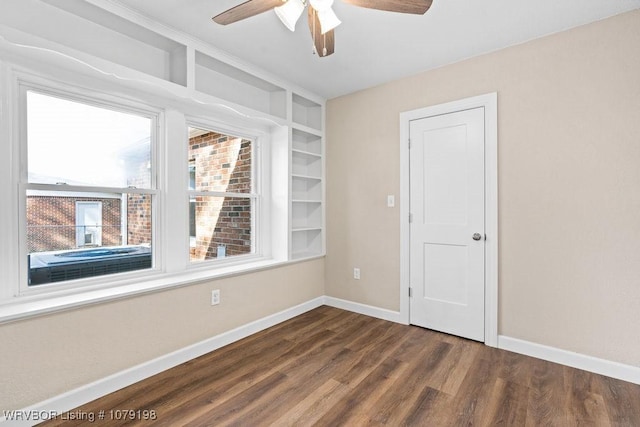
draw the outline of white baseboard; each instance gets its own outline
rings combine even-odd
[[[406,324],[399,312],[327,296],[323,296],[247,324],[219,335],[109,376],[87,385],[78,388],[15,412],[23,417],[53,413],[60,414],[171,368],[285,321],[318,307],[325,305],[397,323]],[[640,385],[640,367],[623,364],[501,335],[498,339],[498,348],[607,376]],[[30,426],[34,424],[33,420],[10,421],[0,414],[0,423],[16,426]]]
[[[640,384],[640,367],[633,366],[598,358],[518,339],[500,335],[498,338],[498,348],[568,366],[599,374],[637,384]]]
[[[125,370],[31,406],[15,412],[20,416],[24,417],[31,416],[33,420],[11,421],[6,420],[5,414],[0,414],[0,423],[7,421],[12,426],[30,426],[34,424],[33,417],[47,413],[61,414],[84,404],[188,361],[295,317],[320,306],[324,305],[324,297],[319,297],[312,300],[255,321],[208,339]]]
[[[407,324],[405,320],[401,318],[401,313],[399,312],[350,301],[332,297],[324,296],[325,305],[373,317],[394,322],[396,323]]]

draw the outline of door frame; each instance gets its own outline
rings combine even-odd
[[[485,323],[485,344],[492,347],[498,347],[498,202],[497,114],[497,93],[493,92],[460,100],[417,109],[400,113],[400,317],[406,324],[410,323],[409,281],[410,275],[410,230],[409,221],[410,189],[409,156],[410,122],[414,120],[482,107],[484,108],[485,150],[484,156],[485,162]]]

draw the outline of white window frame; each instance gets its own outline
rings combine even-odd
[[[189,198],[201,196],[210,197],[233,197],[248,198],[252,199],[251,224],[251,242],[252,250],[249,254],[230,257],[193,262],[189,258],[188,268],[209,268],[216,265],[233,265],[262,258],[264,258],[261,235],[265,230],[260,227],[260,220],[264,212],[262,200],[262,170],[265,166],[261,156],[260,142],[262,138],[255,134],[247,133],[246,129],[235,129],[229,126],[194,117],[186,116],[186,124],[187,136],[185,141],[186,151],[184,164],[188,166],[188,143],[189,139],[188,128],[195,128],[207,130],[229,136],[236,137],[251,141],[251,180],[252,184],[251,193],[236,193],[228,192],[188,190]]]
[[[287,128],[265,124],[262,120],[187,103],[164,102],[162,96],[135,92],[124,96],[120,88],[100,79],[89,80],[61,74],[61,81],[52,79],[59,73],[44,74],[0,61],[0,134],[4,142],[0,146],[0,197],[10,202],[0,205],[0,268],[4,273],[0,281],[0,323],[105,301],[251,272],[259,271],[297,262],[289,258],[286,250],[287,232],[282,215],[272,215],[273,208],[279,213],[290,188],[272,188],[273,176],[287,160],[282,149],[287,143]],[[130,272],[27,287],[26,192],[28,186],[35,192],[49,190],[47,186],[27,185],[26,104],[19,94],[25,88],[91,105],[154,116],[157,122],[152,131],[152,154],[155,165],[151,175],[155,181],[153,203],[153,268]],[[192,264],[189,258],[188,171],[186,167],[188,147],[188,126],[197,126],[252,140],[253,183],[257,196],[253,220],[254,254]],[[111,194],[114,189],[76,186],[64,186],[65,194]],[[279,147],[276,158],[272,158],[272,143]],[[138,190],[126,188],[129,194]]]
[[[138,279],[160,271],[161,260],[159,246],[161,240],[157,225],[160,219],[160,207],[158,201],[161,193],[160,182],[160,144],[161,136],[158,131],[163,118],[162,110],[150,106],[146,104],[98,92],[81,89],[55,82],[18,73],[15,83],[16,95],[14,102],[15,111],[18,111],[17,124],[16,150],[19,154],[19,168],[18,172],[19,192],[18,198],[19,214],[18,218],[19,242],[19,270],[16,296],[41,295],[54,292],[67,291],[81,292],[88,289],[118,286],[129,280]],[[26,211],[27,191],[53,191],[60,194],[71,192],[86,194],[95,193],[147,194],[152,196],[152,268],[122,273],[110,274],[68,281],[28,286],[28,261]],[[28,91],[97,107],[142,116],[151,120],[151,184],[149,189],[67,185],[61,187],[54,184],[28,183],[27,96]]]
[[[189,245],[190,249],[196,247],[196,237],[197,239],[196,233],[192,234],[191,231],[191,205],[196,202],[191,196],[189,199],[189,241],[190,239]],[[193,169],[194,175],[198,172],[195,165],[191,165],[191,160],[188,159],[189,179],[189,183],[188,190],[195,190],[195,176],[194,179],[194,188],[191,187],[191,174]],[[195,209],[194,211],[194,217],[195,215]],[[194,220],[195,222],[195,217]]]

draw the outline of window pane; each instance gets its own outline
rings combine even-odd
[[[28,180],[32,183],[82,185],[109,187],[124,187],[151,188],[151,119],[133,114],[125,113],[28,91],[27,96],[28,146]]]
[[[190,178],[193,176],[194,182],[189,184],[197,191],[209,191],[243,193],[250,193],[252,189],[252,141],[204,129],[189,127],[189,165]]]
[[[252,199],[241,197],[205,197],[199,196],[195,198],[195,223],[196,231],[195,245],[190,248],[190,257],[192,262],[196,262],[213,259],[219,259],[253,253],[252,234]]]
[[[148,268],[152,268],[151,253],[152,233],[151,229],[152,203],[152,195],[109,193],[80,193],[49,191],[27,191],[27,243],[29,255],[29,285],[36,285]]]

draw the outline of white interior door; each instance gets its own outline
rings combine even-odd
[[[484,271],[485,242],[484,217],[485,187],[484,182],[484,107],[467,110],[410,121],[410,210],[411,214],[410,233],[410,320],[412,324],[484,342],[484,302],[485,294]]]
[[[102,230],[102,202],[76,202],[76,247],[93,246],[101,246]]]

